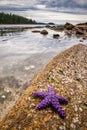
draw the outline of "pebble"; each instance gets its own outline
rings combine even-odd
[[[32,102],[30,105],[30,108],[34,108],[35,106],[34,102],[33,104]]]
[[[21,125],[19,125],[18,128],[18,130],[21,130]]]
[[[75,129],[76,127],[72,122],[70,125],[71,128]]]
[[[82,101],[78,101],[78,103],[82,103]]]
[[[75,105],[74,109],[75,111],[76,113],[78,109],[76,105]]]
[[[4,87],[4,91],[8,92],[7,93],[11,92],[9,89],[5,88]]]
[[[82,108],[80,108],[78,109],[82,112],[83,111]]]
[[[69,90],[71,91],[70,94],[73,95],[74,94],[74,90],[72,89]]]
[[[32,99],[29,97],[27,98],[25,99],[29,101]]]
[[[60,127],[59,125],[59,130],[66,130],[66,127],[61,125]]]
[[[0,96],[4,99],[7,97],[4,95]]]
[[[74,124],[75,123],[79,122],[78,117],[74,118],[73,119]]]

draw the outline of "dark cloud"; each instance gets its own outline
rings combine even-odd
[[[45,4],[46,6],[46,8],[52,9],[56,11],[61,11],[62,8],[63,11],[66,10],[64,11],[68,10],[68,12],[81,13],[82,10],[82,14],[84,11],[86,14],[87,10],[86,12],[87,8],[87,0],[47,0],[49,1],[45,0],[39,0],[40,5],[41,4]],[[80,12],[77,11],[80,10]]]
[[[20,10],[18,11],[31,9],[33,10],[37,9],[38,11],[39,9],[46,10],[57,11],[61,12],[76,13],[85,14],[83,13],[87,14],[87,0],[30,0],[32,1],[28,0],[0,0],[0,10],[9,10],[7,9],[14,10],[18,10],[16,11]],[[41,8],[42,6],[40,5],[44,5],[45,8]]]
[[[87,9],[87,0],[39,0],[39,3],[44,4],[49,7],[80,7],[85,8],[86,7]]]

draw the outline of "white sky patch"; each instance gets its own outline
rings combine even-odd
[[[9,1],[5,0],[0,0],[0,6],[9,4]]]
[[[37,5],[35,6],[39,9],[45,9],[46,7],[47,6],[43,5],[39,4],[41,5]]]
[[[24,6],[24,7],[28,6],[32,6],[37,3],[37,0],[0,0],[0,6],[7,5],[12,5],[13,6],[18,5],[19,7]]]
[[[33,11],[28,11],[30,12],[27,12],[30,17],[37,17],[35,18],[40,19],[42,17],[44,20],[45,18],[51,20],[57,20],[55,19],[62,20],[67,20],[65,21],[70,20],[74,21],[75,19],[75,21],[80,20],[85,20],[86,21],[87,20],[87,16],[85,15],[78,15],[74,14],[62,13],[53,12],[45,11],[35,11],[37,12],[33,14]]]
[[[37,21],[38,22],[48,22],[46,23],[51,22],[53,22],[57,24],[65,24],[67,22],[72,22],[70,23],[74,24],[82,22],[87,22],[87,15],[80,15],[65,13],[54,12],[38,10],[32,11],[34,10],[30,10],[28,11],[19,11],[19,15],[26,16],[24,17],[30,18]],[[17,14],[16,10],[14,13]]]

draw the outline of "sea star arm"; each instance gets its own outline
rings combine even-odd
[[[68,100],[62,96],[56,95],[57,98],[60,104],[67,104],[68,102]]]
[[[48,90],[49,93],[55,94],[53,87],[49,87]]]
[[[45,107],[49,106],[50,102],[49,98],[47,97],[41,101],[37,106],[36,109],[40,109],[38,110],[42,109],[47,108]]]
[[[60,104],[56,99],[52,99],[52,107],[57,111],[60,116],[60,117],[64,119],[66,116],[66,115]]]
[[[43,98],[44,98],[49,94],[46,92],[34,92],[33,94],[36,96]]]

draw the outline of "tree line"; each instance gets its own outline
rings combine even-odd
[[[0,12],[0,24],[35,24],[37,22],[35,20],[29,19],[26,18],[18,15],[12,14],[11,13],[9,14],[3,13],[5,12]]]

